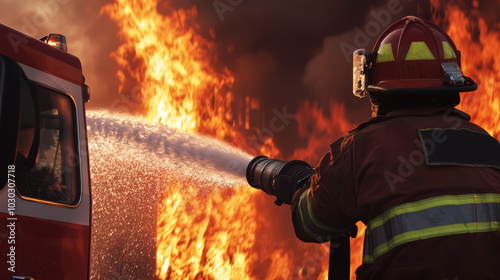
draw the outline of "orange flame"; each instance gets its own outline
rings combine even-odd
[[[328,270],[328,245],[304,245],[293,236],[293,230],[290,223],[284,227],[282,221],[289,218],[289,209],[274,206],[270,197],[263,196],[261,192],[247,187],[234,188],[229,186],[211,186],[204,183],[190,180],[182,181],[175,179],[170,174],[163,179],[166,186],[164,198],[159,209],[157,235],[157,279],[326,279]]]
[[[193,186],[191,182],[178,182],[170,184],[166,191],[165,197],[159,210],[158,222],[157,253],[157,278],[162,279],[246,279],[250,269],[252,248],[255,241],[256,221],[252,218],[257,215],[256,210],[248,207],[240,207],[240,205],[249,205],[254,193],[250,193],[244,188],[223,188],[201,193],[199,188]]]
[[[117,74],[122,85],[121,92],[126,81],[126,77],[130,76],[139,86],[146,118],[185,131],[197,131],[216,136],[220,139],[237,137],[235,130],[230,128],[227,121],[233,117],[229,105],[232,100],[232,94],[230,90],[235,79],[232,74],[226,67],[219,72],[211,66],[211,60],[215,60],[215,44],[196,33],[193,23],[197,16],[197,8],[172,10],[170,16],[162,15],[157,11],[158,1],[117,0],[113,3],[107,5],[101,10],[110,16],[120,27],[119,37],[124,40],[123,44],[112,54],[121,68]]]

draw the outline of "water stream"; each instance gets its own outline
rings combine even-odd
[[[245,170],[252,157],[235,148],[209,137],[179,131],[157,124],[151,124],[140,118],[122,114],[117,114],[106,111],[87,111],[87,119],[93,204],[92,217],[91,260],[91,279],[155,279],[156,235],[156,212],[165,186],[162,180],[166,176],[182,180],[183,178],[198,183],[200,188],[211,186],[229,187],[246,184]]]

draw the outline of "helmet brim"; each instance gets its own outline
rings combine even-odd
[[[370,93],[386,93],[390,94],[399,93],[413,93],[432,92],[436,93],[441,92],[469,92],[477,90],[478,86],[475,82],[471,82],[473,83],[461,86],[426,86],[425,84],[417,85],[409,86],[411,85],[406,85],[402,88],[400,82],[398,87],[391,86],[391,83],[384,83],[384,86],[376,85],[370,85],[365,89]]]

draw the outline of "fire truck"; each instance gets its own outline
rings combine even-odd
[[[50,34],[39,40],[0,24],[0,129],[1,133],[0,202],[0,279],[34,279],[38,280],[53,279],[89,279],[91,200],[85,112],[85,103],[89,100],[90,92],[83,75],[80,60],[67,52],[66,38],[58,34]]]

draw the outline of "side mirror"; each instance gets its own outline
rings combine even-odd
[[[367,81],[366,68],[367,60],[366,49],[359,49],[353,52],[353,94],[361,99],[367,95],[366,89]]]

